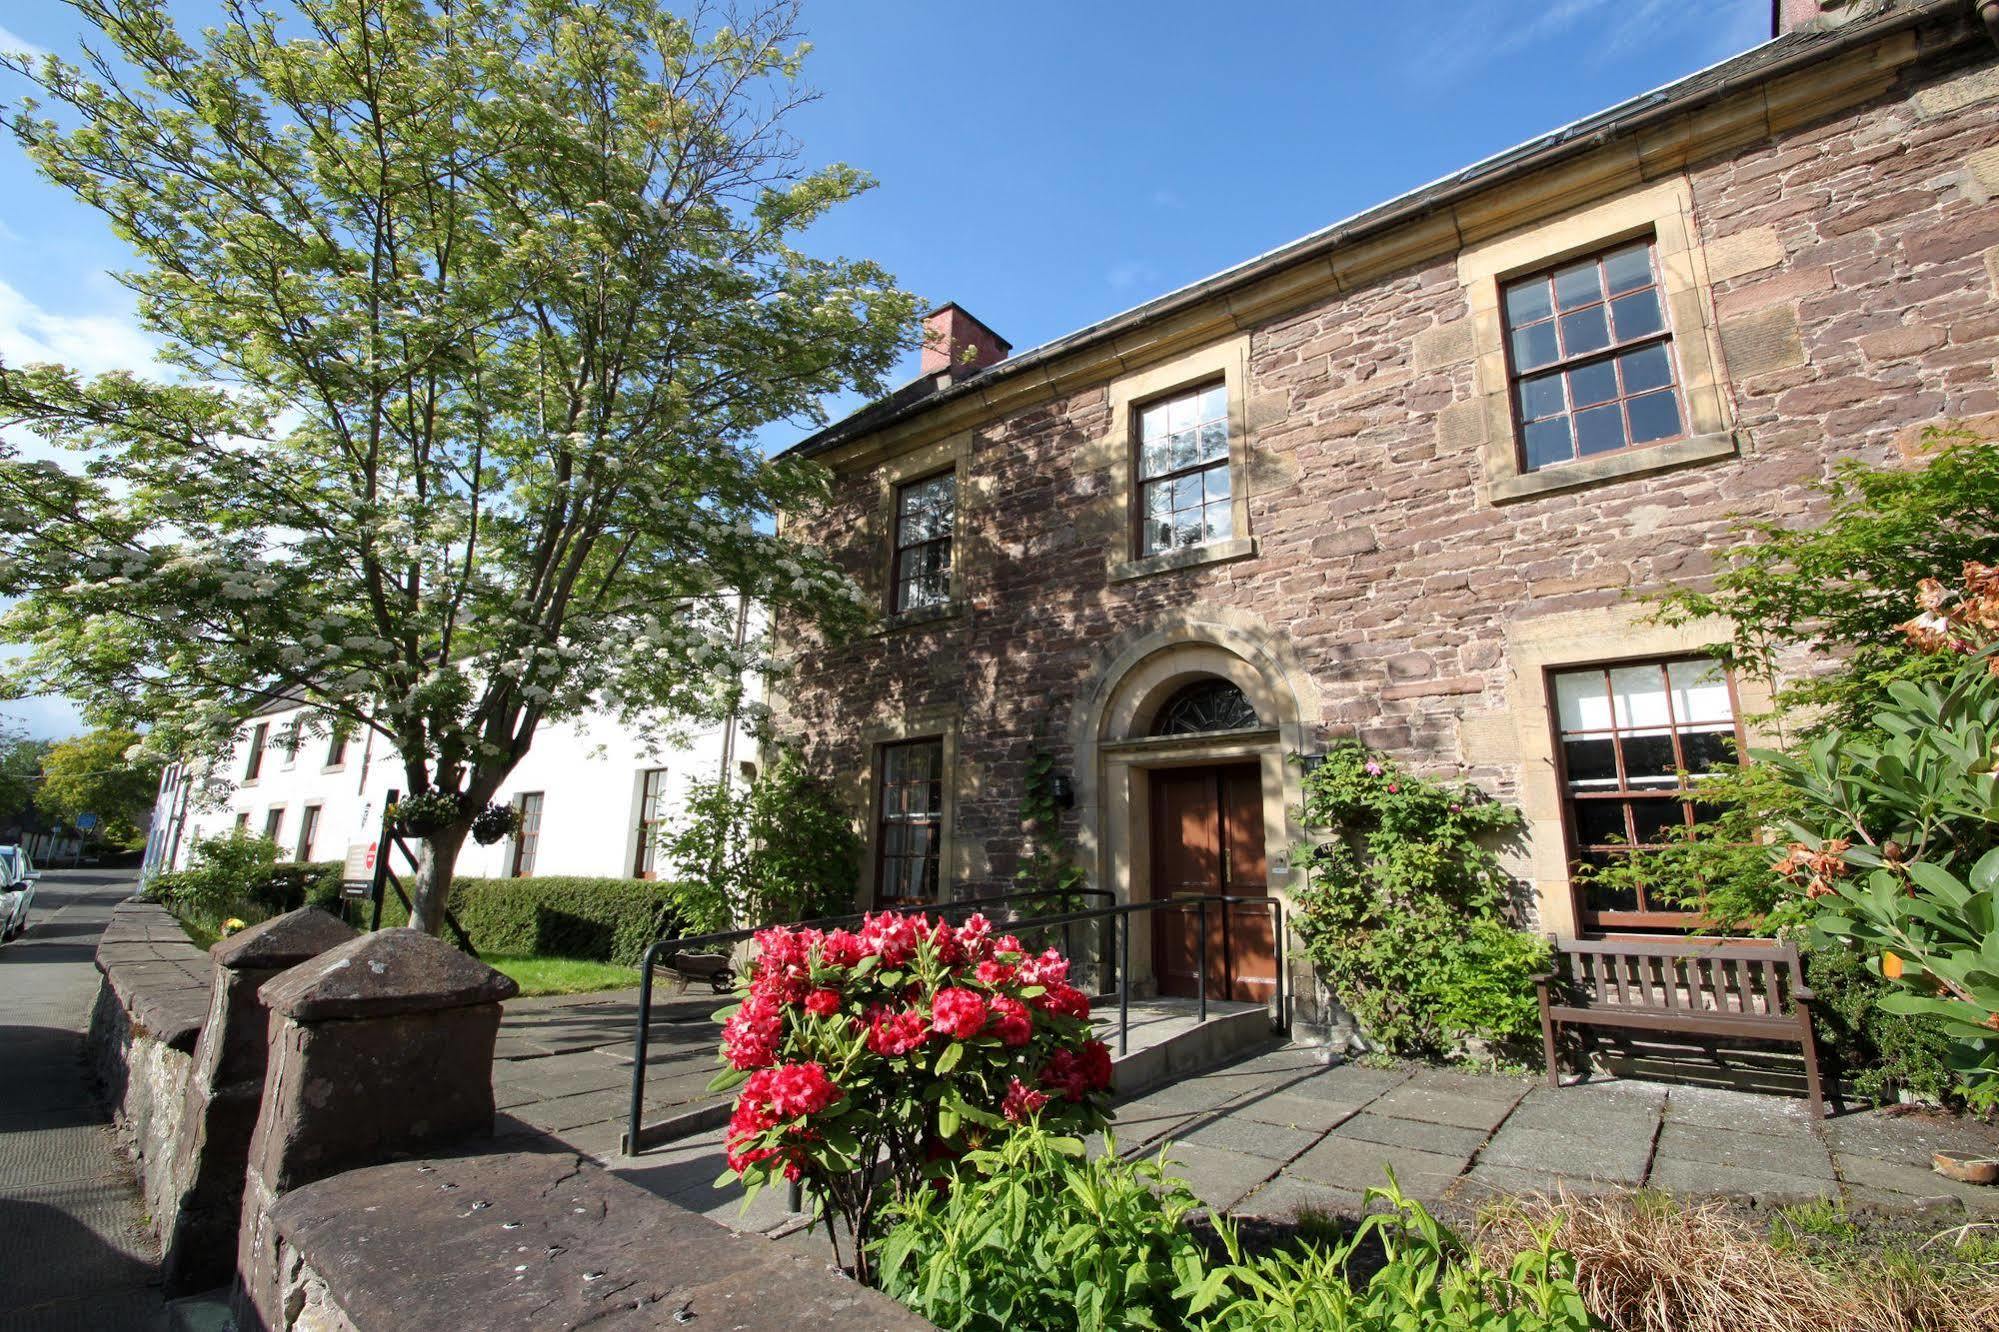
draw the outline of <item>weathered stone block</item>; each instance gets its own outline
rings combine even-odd
[[[1721,322],[1720,329],[1725,364],[1729,372],[1739,379],[1750,379],[1779,370],[1804,365],[1805,355],[1797,312],[1790,307],[1778,306]]]
[[[1716,282],[1727,281],[1776,266],[1784,261],[1785,249],[1774,226],[1763,226],[1743,230],[1708,243],[1705,248],[1710,280]]]
[[[158,1221],[165,1233],[163,1277],[169,1293],[196,1292],[227,1283],[234,1270],[248,1148],[261,1105],[266,1067],[268,1015],[257,994],[261,986],[285,970],[355,937],[355,930],[320,909],[302,908],[259,924],[214,945],[210,953],[214,968],[211,1008],[196,1047],[172,1169],[173,1202]]]

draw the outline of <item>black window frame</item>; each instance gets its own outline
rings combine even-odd
[[[901,615],[933,610],[950,605],[953,598],[956,517],[959,497],[955,467],[900,482],[894,487],[892,550],[890,580],[892,614]],[[905,526],[915,516],[906,510],[906,497],[923,487],[932,486],[941,481],[949,484],[949,503],[943,510],[945,532],[909,540]],[[942,550],[936,568],[921,569],[914,577],[906,572],[914,553]],[[913,600],[913,591],[929,579],[942,577],[941,591],[920,601]]]
[[[521,792],[514,800],[519,813],[519,827],[515,835],[511,859],[510,878],[533,877],[538,856],[541,823],[545,807],[545,792]]]
[[[243,778],[244,783],[256,782],[260,777],[266,748],[269,740],[270,726],[269,722],[258,722],[253,729],[250,750]]]

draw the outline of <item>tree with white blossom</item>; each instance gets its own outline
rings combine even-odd
[[[314,728],[372,728],[401,755],[407,789],[455,796],[463,817],[426,837],[413,923],[435,932],[468,825],[549,723],[604,705],[634,725],[665,727],[726,712],[763,648],[738,641],[735,592],[843,630],[859,621],[861,596],[820,553],[767,521],[825,485],[813,467],[764,457],[752,433],[775,420],[817,419],[825,395],[875,391],[910,339],[918,306],[876,264],[803,254],[798,233],[871,182],[844,165],[807,171],[784,121],[805,99],[796,3],[670,14],[655,0],[224,0],[214,26],[183,36],[162,0],[73,0],[94,33],[78,60],[0,54],[26,94],[9,107],[9,129],[47,179],[102,213],[139,259],[124,279],[170,373],[82,376],[60,365],[0,365],[0,593],[19,598],[0,631],[32,648],[7,668],[9,689],[77,696],[101,722],[150,722],[149,746],[182,755],[225,750],[247,705],[281,694],[303,698]],[[31,433],[73,464],[27,459],[14,447]]]

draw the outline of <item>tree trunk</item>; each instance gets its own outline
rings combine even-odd
[[[455,865],[469,831],[469,821],[460,821],[433,833],[422,840],[413,890],[410,927],[438,936],[444,929],[448,897],[455,870]]]

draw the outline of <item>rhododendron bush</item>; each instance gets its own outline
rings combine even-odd
[[[1105,1123],[1112,1068],[1108,1048],[1091,1036],[1089,999],[1068,981],[1069,962],[1053,949],[1035,954],[976,914],[957,927],[919,914],[883,913],[867,917],[859,931],[775,927],[759,932],[739,1003],[717,1015],[724,1025],[716,1090],[740,1088],[725,1139],[729,1166],[718,1185],[741,1179],[751,1191],[781,1180],[801,1180],[820,1202],[838,1254],[840,1221],[852,1237],[856,1275],[868,1280],[867,1244],[878,1205],[928,1186],[946,1187],[951,1161],[1030,1120],[1067,1133],[1085,1133]]]

